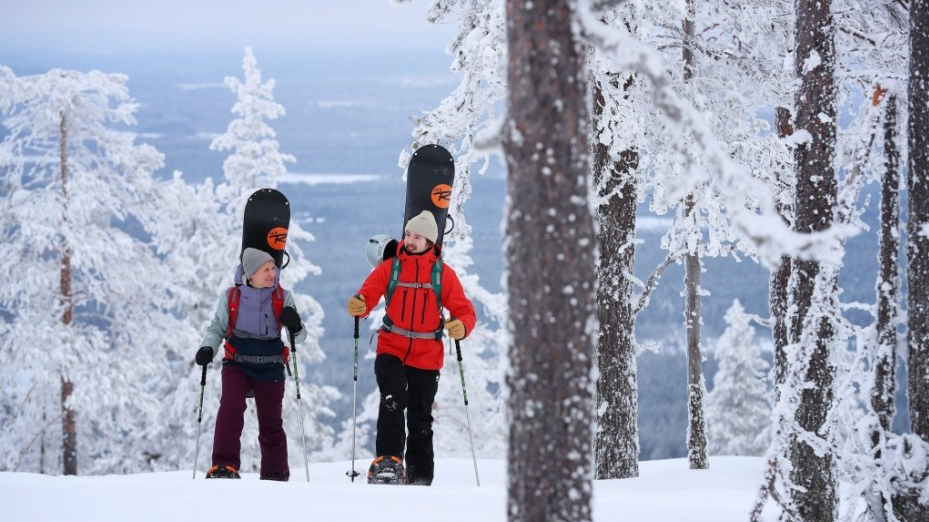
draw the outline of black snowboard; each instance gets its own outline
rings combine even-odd
[[[415,151],[410,161],[407,171],[407,186],[403,228],[409,220],[419,214],[424,210],[429,210],[435,216],[438,227],[437,245],[441,246],[446,232],[446,222],[455,174],[454,167],[454,161],[449,151],[438,145],[424,145]],[[403,236],[403,229],[401,229],[401,239]]]
[[[279,269],[282,265],[288,233],[291,209],[287,198],[280,192],[274,189],[260,189],[252,194],[247,201],[244,213],[242,243],[240,254],[248,247],[262,250],[270,254]]]
[[[407,185],[404,218],[400,238],[405,236],[404,230],[407,222],[424,210],[429,210],[436,218],[438,233],[436,244],[441,246],[445,233],[451,230],[446,225],[454,177],[454,161],[450,153],[444,148],[438,145],[424,145],[414,152],[407,169]],[[399,241],[394,239],[385,242],[383,235],[370,238],[368,248],[372,250],[366,253],[372,266],[376,266],[378,262],[393,258],[396,254]],[[382,256],[380,260],[371,257],[379,248],[383,244]]]

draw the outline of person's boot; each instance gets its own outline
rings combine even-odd
[[[240,479],[241,477],[235,468],[230,465],[222,466],[214,465],[206,474],[207,479],[219,478],[230,479]]]
[[[406,473],[401,459],[394,456],[378,456],[372,463],[368,472],[368,484],[387,484],[398,485],[406,483]]]

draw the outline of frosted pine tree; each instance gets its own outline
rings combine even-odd
[[[4,109],[5,138],[0,145],[0,236],[5,247],[0,252],[0,271],[17,276],[0,287],[0,351],[6,371],[0,372],[3,405],[0,468],[68,474],[144,470],[156,455],[136,435],[159,421],[159,388],[172,380],[168,361],[175,347],[170,333],[181,329],[174,307],[172,274],[155,253],[156,246],[149,239],[161,214],[161,186],[151,175],[162,163],[162,155],[150,146],[136,144],[127,127],[134,124],[137,105],[129,96],[126,75],[62,70],[17,78],[5,67],[0,78],[0,109]]]
[[[244,210],[248,198],[257,188],[275,188],[277,178],[287,171],[286,163],[296,161],[293,156],[280,152],[275,131],[267,122],[284,115],[284,108],[273,100],[274,79],[264,82],[251,48],[246,48],[243,62],[244,80],[226,76],[225,83],[238,98],[231,111],[239,117],[230,122],[226,132],[211,142],[211,150],[232,151],[223,164],[224,180],[216,186],[209,180],[195,188],[175,187],[200,206],[183,214],[173,228],[184,233],[174,238],[169,258],[176,267],[192,263],[195,268],[188,285],[190,312],[188,320],[196,326],[196,335],[188,340],[189,349],[185,362],[186,379],[171,399],[172,421],[166,430],[183,429],[189,441],[196,437],[196,401],[199,391],[200,368],[193,364],[193,356],[214,311],[220,293],[232,285],[239,258]],[[302,228],[298,222],[292,221],[288,231],[287,252],[291,261],[281,273],[281,285],[293,293],[298,311],[308,332],[307,340],[297,348],[297,358],[301,366],[300,376],[309,375],[303,365],[321,362],[325,357],[319,345],[323,312],[316,300],[295,288],[310,275],[318,275],[321,271],[304,254],[301,244],[313,241],[313,236]],[[328,450],[332,443],[332,429],[323,423],[323,418],[333,415],[328,405],[338,394],[333,388],[319,386],[303,381],[300,388],[305,415],[307,445],[310,452]],[[213,430],[221,389],[220,373],[222,354],[220,350],[208,372],[199,468],[206,466],[212,447]],[[292,381],[287,381],[283,414],[288,441],[288,453],[291,466],[303,466],[300,414],[295,398],[295,387]],[[257,471],[260,453],[257,438],[257,420],[253,408],[248,408],[242,439],[242,458],[244,471]],[[194,444],[190,444],[173,449],[170,465],[185,465],[193,460]]]
[[[725,315],[727,327],[717,343],[715,354],[719,367],[713,379],[713,389],[707,396],[706,412],[709,435],[708,453],[715,455],[762,455],[769,444],[770,407],[768,388],[765,379],[769,365],[762,357],[749,316],[739,301],[735,300]]]
[[[458,272],[465,293],[473,302],[480,315],[476,328],[461,345],[475,451],[480,458],[503,458],[505,445],[505,429],[500,392],[502,377],[499,361],[505,347],[506,302],[504,295],[487,291],[476,274],[471,273],[473,262],[470,254],[474,242],[464,209],[471,195],[471,178],[475,162],[485,160],[479,172],[483,174],[489,167],[487,152],[478,146],[482,132],[496,125],[496,104],[504,97],[506,86],[506,50],[503,3],[499,0],[485,1],[470,0],[456,3],[433,2],[428,9],[427,21],[438,24],[457,20],[459,30],[446,50],[453,58],[451,70],[461,75],[461,82],[437,107],[414,118],[413,145],[402,152],[398,163],[405,169],[414,149],[422,144],[441,143],[447,147],[455,159],[456,174],[449,212],[450,222],[454,222],[454,229],[444,238],[443,259]],[[450,342],[441,376],[434,411],[434,442],[437,455],[470,457],[470,444],[458,364],[453,346]],[[369,398],[364,402],[374,410],[363,412],[362,419],[376,420],[377,402]]]

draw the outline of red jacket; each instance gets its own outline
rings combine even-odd
[[[387,315],[396,327],[416,332],[433,332],[440,327],[440,316],[433,288],[420,288],[402,287],[398,285],[395,289],[387,309]],[[435,339],[411,339],[397,333],[387,331],[382,328],[378,331],[377,354],[389,354],[398,357],[407,365],[418,369],[437,370],[443,366],[444,352],[442,342]],[[458,318],[466,327],[466,336],[472,332],[476,322],[474,307],[465,294],[455,271],[446,264],[442,267],[441,286],[441,305],[451,313],[446,319]],[[433,265],[437,259],[438,248],[434,248],[420,255],[407,254],[401,241],[397,254],[401,264],[399,282],[410,283],[431,283]],[[357,293],[364,297],[367,308],[362,317],[367,316],[387,292],[393,260],[382,261],[372,272]]]

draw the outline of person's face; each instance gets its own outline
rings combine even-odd
[[[419,254],[425,252],[429,245],[428,239],[414,232],[406,231],[404,238],[404,244],[406,249],[413,254]]]
[[[251,286],[255,288],[267,288],[273,286],[275,277],[275,266],[273,260],[269,260],[258,269],[251,278]]]

